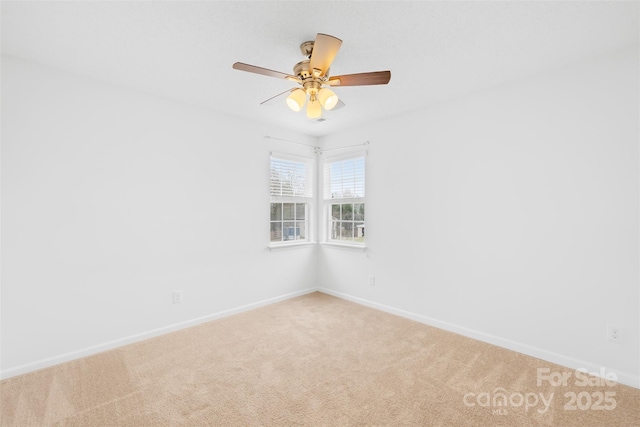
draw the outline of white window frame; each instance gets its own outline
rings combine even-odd
[[[332,232],[333,221],[332,214],[332,205],[357,204],[364,204],[365,212],[363,223],[366,221],[366,186],[367,164],[367,150],[357,150],[345,154],[327,157],[323,159],[322,166],[322,188],[323,224],[324,232],[323,243],[333,245],[357,248],[366,248],[366,232],[364,233],[362,241],[353,240],[332,239]],[[354,197],[334,198],[330,195],[330,191],[327,187],[330,183],[330,177],[327,176],[329,165],[333,163],[357,158],[363,158],[364,164],[364,193],[362,197]],[[359,222],[353,219],[348,221],[354,223]]]
[[[313,229],[315,205],[315,179],[316,171],[314,158],[279,152],[271,152],[269,158],[269,193],[270,197],[268,218],[269,224],[269,232],[268,239],[270,248],[279,248],[306,245],[315,243]],[[306,195],[273,195],[271,186],[272,180],[271,174],[272,168],[272,161],[275,159],[287,162],[304,163],[307,169],[305,191]],[[297,239],[285,240],[284,225],[285,222],[301,222],[295,218],[291,221],[285,220],[283,214],[279,220],[274,220],[271,213],[272,207],[276,203],[282,204],[286,203],[305,204],[305,239]],[[282,223],[281,232],[282,240],[276,241],[272,241],[272,224],[278,222]]]

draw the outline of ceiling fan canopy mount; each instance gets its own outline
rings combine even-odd
[[[335,86],[354,86],[387,84],[390,80],[391,75],[390,71],[371,72],[330,77],[329,73],[330,67],[343,41],[333,36],[318,33],[315,40],[303,42],[300,46],[300,51],[307,59],[298,62],[293,68],[293,75],[288,74],[238,62],[233,64],[234,69],[288,80],[297,83],[301,87],[288,90],[265,101],[261,104],[288,93],[287,104],[293,111],[301,111],[306,101],[307,105],[307,117],[311,119],[319,119],[322,115],[322,108],[330,110],[340,103],[338,96],[328,87]]]
[[[300,50],[303,56],[310,58],[313,50],[313,46],[315,42],[316,41],[305,41],[307,42],[303,42],[300,46]]]

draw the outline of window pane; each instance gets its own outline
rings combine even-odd
[[[340,238],[339,233],[340,227],[340,223],[336,221],[331,221],[330,238],[330,239],[334,240],[338,240]]]
[[[296,240],[299,235],[299,228],[296,227],[294,222],[284,222],[283,225],[283,240],[287,241],[292,240]]]
[[[273,222],[271,223],[270,234],[270,240],[273,242],[282,240],[282,223],[278,222]]]
[[[342,204],[342,212],[341,219],[344,220],[352,220],[353,218],[353,204]]]
[[[271,203],[271,220],[273,221],[277,221],[282,219],[282,204],[280,203]]]
[[[302,197],[312,197],[312,179],[312,165],[307,162],[293,161],[271,157],[270,180],[270,195],[275,196]]]
[[[341,222],[341,240],[345,240],[352,241],[353,239],[353,223],[351,222]]]
[[[364,157],[359,157],[333,162],[329,162],[325,164],[325,186],[324,195],[325,199],[337,199],[361,197],[365,197],[365,161]]]
[[[306,219],[306,204],[303,204],[299,203],[297,204],[296,205],[296,215],[295,219],[298,220],[302,220]]]
[[[364,219],[365,205],[364,203],[354,204],[354,220],[359,221],[363,221]]]
[[[354,225],[354,240],[358,242],[364,242],[365,232],[364,222],[356,222]]]
[[[306,240],[306,226],[305,222],[296,222],[296,226],[299,230],[299,234],[298,239],[301,240]]]
[[[340,219],[340,205],[338,204],[333,204],[335,205],[331,205],[331,215],[333,220],[337,220]]]
[[[293,220],[294,218],[294,208],[295,204],[293,203],[284,203],[283,206],[283,219],[286,220]]]

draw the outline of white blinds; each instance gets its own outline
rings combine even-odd
[[[272,156],[270,164],[270,196],[295,197],[312,197],[312,164],[308,162],[285,159]]]
[[[327,161],[324,166],[324,199],[340,199],[363,198],[365,195],[365,159],[364,154],[360,156],[336,161]]]

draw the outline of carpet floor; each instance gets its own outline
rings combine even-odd
[[[320,293],[314,293],[2,381],[0,385],[1,426],[282,426],[581,426],[640,426],[640,390],[617,384],[604,384],[595,377],[587,377],[570,369]]]

